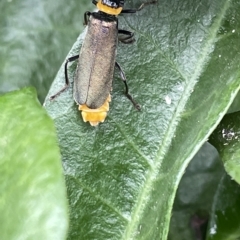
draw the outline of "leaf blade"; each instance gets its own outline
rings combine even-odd
[[[240,179],[239,158],[240,153],[239,148],[239,133],[240,128],[239,124],[240,116],[239,112],[235,112],[235,113],[228,114],[223,118],[221,122],[217,128],[210,137],[209,141],[215,146],[217,150],[218,150],[223,162],[225,169],[228,173],[236,182],[240,183]]]
[[[65,239],[67,227],[67,207],[64,184],[60,162],[60,156],[58,147],[56,143],[56,138],[52,122],[41,107],[36,98],[36,92],[31,89],[27,88],[20,91],[13,92],[0,97],[0,106],[2,116],[0,120],[1,137],[0,144],[0,163],[1,161],[0,187],[2,193],[0,207],[1,214],[0,218],[1,224],[1,237],[5,239],[14,239],[18,238],[29,239]]]
[[[66,174],[69,178],[69,195],[73,195],[74,189],[79,192],[82,188],[74,183],[74,179],[79,179],[91,189],[93,194],[101,193],[101,198],[110,203],[112,207],[125,216],[125,220],[116,213],[116,219],[112,218],[113,211],[109,210],[112,225],[107,223],[106,214],[107,208],[105,204],[100,202],[93,204],[86,202],[89,197],[83,196],[84,206],[90,207],[80,212],[81,206],[76,206],[75,202],[83,199],[79,196],[71,202],[72,211],[79,211],[79,218],[71,220],[83,222],[85,218],[90,219],[84,226],[75,224],[70,232],[70,238],[74,239],[75,234],[79,231],[85,239],[99,238],[140,239],[166,239],[175,193],[180,180],[189,162],[217,125],[229,107],[239,89],[238,80],[239,76],[238,63],[240,57],[238,53],[230,48],[238,46],[239,35],[228,34],[232,44],[225,49],[225,39],[218,36],[222,26],[233,14],[238,14],[239,4],[235,2],[219,1],[207,1],[203,3],[195,2],[176,3],[164,1],[155,6],[147,7],[134,18],[126,17],[126,23],[139,33],[142,28],[143,33],[138,36],[135,47],[128,47],[119,50],[118,61],[124,63],[131,92],[137,101],[142,101],[142,113],[135,112],[121,93],[119,84],[115,81],[113,85],[113,99],[107,120],[101,125],[94,129],[82,123],[71,99],[72,92],[71,88],[60,96],[55,103],[46,102],[47,108],[58,126],[61,145],[65,149],[63,156]],[[51,92],[64,82],[63,69],[61,69]],[[73,56],[78,51],[84,36],[81,36],[69,56]],[[70,66],[69,70],[71,79],[73,78],[75,66]],[[219,92],[224,101],[219,104],[219,100],[214,96]],[[103,222],[94,221],[95,217],[99,220],[100,216],[103,208]],[[227,62],[232,59],[230,68],[224,68]],[[67,122],[68,129],[66,133],[62,127]],[[66,140],[66,135],[72,144],[70,149]],[[239,25],[235,22],[234,28],[239,30]],[[167,96],[171,99],[170,103],[165,100]],[[220,52],[225,56],[219,59]],[[61,107],[63,114],[56,109]],[[177,23],[186,27],[181,29]],[[93,215],[94,211],[98,213],[97,217]],[[229,86],[226,90],[226,81]],[[196,49],[196,44],[200,50]]]

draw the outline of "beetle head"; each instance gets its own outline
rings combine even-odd
[[[112,8],[116,8],[123,7],[124,3],[124,0],[102,0],[102,2],[101,0],[102,4]]]
[[[96,5],[99,11],[103,12],[110,15],[114,15],[116,16],[120,14],[123,8],[124,2],[124,0],[99,0]]]

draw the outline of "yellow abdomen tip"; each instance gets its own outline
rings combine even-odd
[[[85,104],[83,105],[79,105],[79,110],[83,111],[81,112],[84,123],[85,122],[89,121],[90,125],[93,126],[97,126],[100,122],[104,122],[107,115],[107,113],[109,110],[109,103],[111,100],[111,96],[109,95],[105,102],[100,108],[96,109],[92,109],[88,108]]]

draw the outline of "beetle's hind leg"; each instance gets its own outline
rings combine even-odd
[[[69,85],[68,71],[67,67],[69,62],[75,61],[75,60],[79,58],[79,55],[77,55],[72,57],[71,57],[66,60],[64,69],[65,77],[65,86],[61,89],[55,94],[50,97],[50,100],[53,100],[55,98],[67,89]]]
[[[115,61],[115,66],[119,69],[121,78],[123,80],[125,87],[125,94],[127,97],[132,103],[136,109],[140,111],[141,109],[140,105],[137,103],[136,102],[133,98],[129,93],[128,85],[127,84],[127,80],[125,74],[120,65],[116,62]]]
[[[134,33],[127,30],[118,29],[118,40],[122,42],[122,43],[129,44],[133,43],[135,41],[134,37]]]

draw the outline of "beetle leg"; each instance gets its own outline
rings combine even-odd
[[[131,95],[130,96],[128,87],[127,83],[127,80],[125,74],[120,65],[116,62],[115,61],[115,66],[119,69],[121,78],[123,80],[125,87],[125,94],[127,97],[132,103],[136,109],[140,111],[141,109],[139,104],[135,102],[135,101]]]
[[[134,33],[126,30],[118,29],[118,34],[122,34],[126,36],[122,37],[124,36],[118,36],[118,40],[122,42],[122,43],[129,44],[133,43],[135,40],[133,36],[134,36]]]
[[[89,17],[90,17],[92,13],[88,11],[87,10],[84,14],[84,21],[83,25],[87,25],[89,21]]]
[[[99,2],[95,0],[92,0],[92,3],[95,5]]]
[[[146,2],[140,5],[141,6],[137,9],[124,9],[120,12],[123,13],[136,13],[138,11],[142,10],[144,6],[157,3],[157,0],[151,0],[153,1]]]
[[[50,97],[50,100],[52,100],[63,92],[68,88],[69,84],[68,72],[67,72],[68,70],[67,69],[68,63],[74,61],[79,58],[79,55],[77,55],[72,57],[71,57],[66,60],[65,65],[64,71],[65,75],[65,86],[61,89],[55,94]]]

